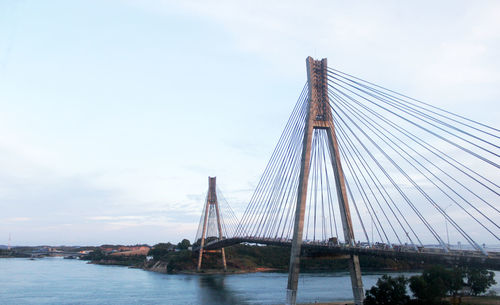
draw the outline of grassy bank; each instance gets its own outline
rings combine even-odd
[[[100,251],[93,252],[82,258],[97,264],[130,266],[135,267],[142,267],[149,270],[172,273],[187,273],[196,272],[198,254],[188,250],[172,251],[157,249],[152,249],[149,254],[154,258],[146,262],[146,255],[131,255],[123,256],[106,254]],[[234,273],[264,271],[270,271],[287,272],[291,249],[273,246],[260,246],[240,244],[225,249],[228,272]],[[423,265],[419,263],[398,261],[388,258],[361,256],[360,261],[361,267],[365,270],[403,271],[423,269]],[[332,256],[311,258],[306,256],[301,259],[301,272],[319,272],[342,271],[348,270],[347,260]],[[202,268],[204,273],[217,273],[222,272],[222,259],[219,251],[204,254]]]
[[[496,296],[468,296],[466,297],[462,297],[462,299],[460,305],[500,305],[500,297]],[[335,302],[311,303],[299,304],[302,305],[350,305],[355,303],[352,301],[338,301],[340,302]],[[451,298],[446,299],[452,304],[451,299]]]
[[[2,249],[0,249],[0,258],[23,258],[30,257],[30,255],[29,255],[12,250]]]

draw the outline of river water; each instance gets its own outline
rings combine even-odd
[[[224,275],[195,275],[163,274],[117,266],[105,266],[89,264],[83,261],[58,258],[46,258],[34,260],[15,258],[0,260],[0,304],[16,305],[29,304],[83,304],[87,305],[94,304],[194,304],[218,305],[231,304],[284,304],[287,279],[287,273],[259,273]],[[301,274],[299,285],[298,302],[307,303],[348,300],[353,299],[349,275],[343,271],[334,273]],[[363,274],[365,288],[372,287],[382,273]],[[500,294],[500,286],[496,285],[495,290]],[[395,275],[400,274],[411,275],[410,273],[391,273]]]

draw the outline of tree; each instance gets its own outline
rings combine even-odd
[[[468,268],[466,272],[466,286],[470,288],[472,294],[476,296],[476,295],[484,293],[489,288],[496,283],[494,278],[495,274],[491,271],[487,271],[486,269],[474,268]]]
[[[450,286],[448,290],[448,291],[451,295],[455,297],[460,294],[463,289],[465,284],[464,279],[466,272],[465,273],[465,268],[459,267],[455,267],[450,272],[451,279]]]
[[[165,243],[160,243],[155,245],[149,250],[148,255],[153,256],[154,261],[155,260],[159,260],[163,257],[167,255],[170,251],[173,251],[175,247],[169,242]]]
[[[387,275],[383,275],[371,289],[366,291],[366,297],[364,301],[364,305],[403,305],[408,303],[410,299],[407,294],[406,287],[408,280],[404,276],[400,276],[393,278]]]
[[[448,292],[452,290],[453,276],[451,271],[439,266],[434,266],[427,269],[419,276],[412,276],[409,281],[410,283],[410,288],[416,298],[424,304],[441,304],[443,299]]]
[[[183,239],[179,244],[178,242],[177,249],[183,250],[187,250],[191,245],[189,240],[185,239]]]
[[[104,252],[99,248],[98,248],[93,251],[89,252],[88,254],[83,257],[83,259],[93,261],[97,261],[105,258],[106,256]]]

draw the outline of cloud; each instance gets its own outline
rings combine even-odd
[[[491,99],[493,93],[481,86],[485,84],[489,86],[500,81],[500,61],[496,55],[500,46],[500,5],[492,0],[473,4],[466,1],[445,1],[438,4],[434,2],[402,3],[398,1],[367,2],[313,1],[211,1],[191,0],[179,2],[164,0],[151,0],[132,3],[157,14],[179,15],[216,24],[231,37],[234,46],[237,50],[261,57],[285,77],[304,77],[303,61],[306,56],[329,57],[330,65],[384,84],[393,84],[403,90],[433,98],[433,103],[448,104],[480,99]],[[450,86],[455,90],[461,90],[461,94],[450,97]],[[459,87],[466,84],[466,89]]]
[[[12,218],[7,218],[2,221],[9,222],[24,222],[29,221],[33,218],[27,217],[10,217]]]
[[[87,219],[92,220],[100,221],[119,220],[140,220],[144,219],[144,216],[141,216],[131,215],[129,216],[95,216],[87,217]]]

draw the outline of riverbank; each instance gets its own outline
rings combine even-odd
[[[461,301],[460,305],[500,305],[500,296],[463,296],[462,298],[461,296]],[[451,296],[450,298],[446,299],[453,305]]]
[[[29,255],[15,251],[12,250],[0,249],[0,258],[23,258],[30,257],[30,255]]]
[[[290,249],[273,246],[261,246],[240,244],[225,249],[226,256],[227,272],[223,272],[223,263],[220,251],[204,253],[201,268],[201,273],[211,274],[224,273],[246,273],[271,271],[276,272],[287,272],[288,268],[290,253]],[[154,247],[149,254],[149,260],[145,262],[142,267],[147,270],[164,273],[177,273],[188,274],[197,273],[198,253],[187,250],[171,251],[165,249]],[[426,266],[420,262],[405,262],[387,258],[366,256],[360,258],[360,263],[363,270],[370,271],[412,271],[421,270]],[[348,260],[334,256],[315,258],[305,256],[301,260],[301,271],[306,272],[325,272],[348,271]]]
[[[340,301],[342,302],[337,302],[319,303],[308,303],[298,304],[301,305],[350,305],[354,304],[354,301]]]
[[[107,254],[102,251],[95,251],[81,258],[93,264],[106,265],[116,265],[142,269],[158,273],[179,274],[240,274],[260,272],[288,272],[289,249],[272,246],[236,245],[226,249],[227,272],[223,270],[223,264],[220,252],[214,252],[204,253],[201,267],[201,271],[197,272],[198,253],[187,250],[174,251],[160,248],[153,248],[147,255],[119,255],[119,253]],[[422,270],[425,266],[421,263],[396,261],[391,259],[376,257],[360,257],[360,263],[363,270],[370,272],[409,272]],[[311,273],[340,272],[348,271],[347,260],[333,256],[329,257],[313,258],[303,257],[301,261],[301,271]]]
[[[465,296],[461,297],[461,301],[460,305],[500,305],[500,296]],[[315,303],[302,303],[299,305],[351,305],[355,303],[352,301],[340,301],[336,302],[329,302],[323,303],[325,302]],[[452,305],[452,298],[446,298]]]
[[[163,273],[177,274],[196,275],[207,275],[230,274],[242,274],[262,272],[284,272],[283,270],[275,268],[262,267],[258,267],[250,269],[238,269],[228,268],[225,272],[222,268],[210,269],[205,268],[200,271],[195,270],[197,269],[182,270],[172,271],[168,271],[168,262],[157,261],[155,262],[145,263],[142,269],[148,271]]]

